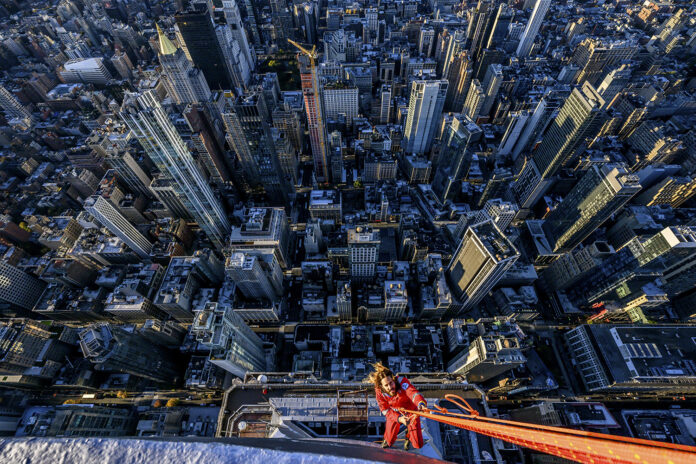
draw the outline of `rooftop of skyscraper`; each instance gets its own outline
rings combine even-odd
[[[282,208],[247,208],[242,211],[241,218],[243,224],[232,228],[230,239],[232,244],[245,242],[249,240],[263,241],[272,240],[270,241],[279,240],[282,232],[283,222],[285,218],[285,214]]]
[[[385,291],[386,301],[388,303],[394,303],[399,302],[405,304],[408,300],[408,295],[405,283],[404,281],[385,281],[384,287]]]
[[[249,271],[253,269],[254,264],[257,259],[256,256],[249,256],[244,253],[238,252],[230,255],[226,263],[226,268],[233,268],[240,269],[245,271]]]
[[[478,237],[490,253],[499,261],[518,255],[520,254],[512,243],[491,220],[469,226],[477,238]]]
[[[310,207],[314,206],[316,207],[333,205],[338,203],[340,193],[336,190],[312,190],[310,194]]]
[[[640,382],[640,383],[681,381],[690,382],[684,375],[693,377],[696,372],[692,362],[696,347],[693,342],[696,336],[696,328],[687,326],[663,326],[659,325],[637,326],[604,324],[582,326],[591,336],[591,346],[602,359],[602,364],[611,376],[610,382],[621,383]]]
[[[380,235],[380,230],[372,227],[366,226],[359,226],[355,227],[348,228],[348,243],[367,243],[379,241]]]

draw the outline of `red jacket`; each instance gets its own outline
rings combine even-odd
[[[411,410],[416,410],[419,404],[427,405],[426,401],[414,386],[410,382],[406,377],[397,377],[395,381],[397,388],[395,395],[391,396],[385,392],[380,388],[375,389],[377,403],[383,415],[385,415],[388,421],[396,421],[401,414],[396,409],[403,408]]]

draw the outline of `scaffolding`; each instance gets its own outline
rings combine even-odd
[[[368,435],[368,427],[369,417],[368,413],[369,403],[368,389],[360,389],[362,390],[347,391],[337,390],[337,405],[336,409],[337,419],[337,436],[346,435]]]

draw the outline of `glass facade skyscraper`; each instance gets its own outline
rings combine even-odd
[[[578,155],[583,143],[594,138],[597,134],[606,118],[606,113],[601,109],[605,102],[589,83],[585,83],[581,89],[574,89],[551,124],[542,141],[521,173],[517,182],[513,187],[520,207],[527,208],[533,204],[543,195],[550,184],[551,178],[557,174],[560,169],[569,165]]]
[[[211,16],[205,7],[199,7],[175,14],[175,21],[190,56],[196,66],[202,70],[208,84],[212,90],[230,89],[233,84],[227,68],[225,58],[217,37]]]
[[[637,176],[630,174],[624,165],[609,164],[601,167],[592,166],[565,198],[548,216],[544,226],[554,251],[568,251],[574,248],[586,238],[641,189]]]
[[[130,93],[126,95],[120,114],[157,168],[167,177],[173,180],[171,185],[179,200],[189,212],[217,249],[222,249],[230,229],[230,224],[222,205],[199,169],[189,150],[156,97],[153,91],[147,91],[141,94]]]
[[[448,82],[445,78],[441,80],[417,80],[412,83],[407,117],[404,132],[405,151],[409,153],[422,154],[430,150],[437,126],[441,118],[447,92]]]

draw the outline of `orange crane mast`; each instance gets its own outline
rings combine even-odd
[[[289,43],[296,47],[300,52],[308,57],[310,61],[310,67],[311,71],[313,92],[317,115],[317,125],[318,139],[320,150],[320,154],[322,162],[322,170],[321,174],[325,182],[329,181],[327,161],[327,154],[325,144],[325,135],[323,111],[318,76],[316,68],[316,59],[318,55],[315,44],[310,50],[290,39],[287,39]]]

